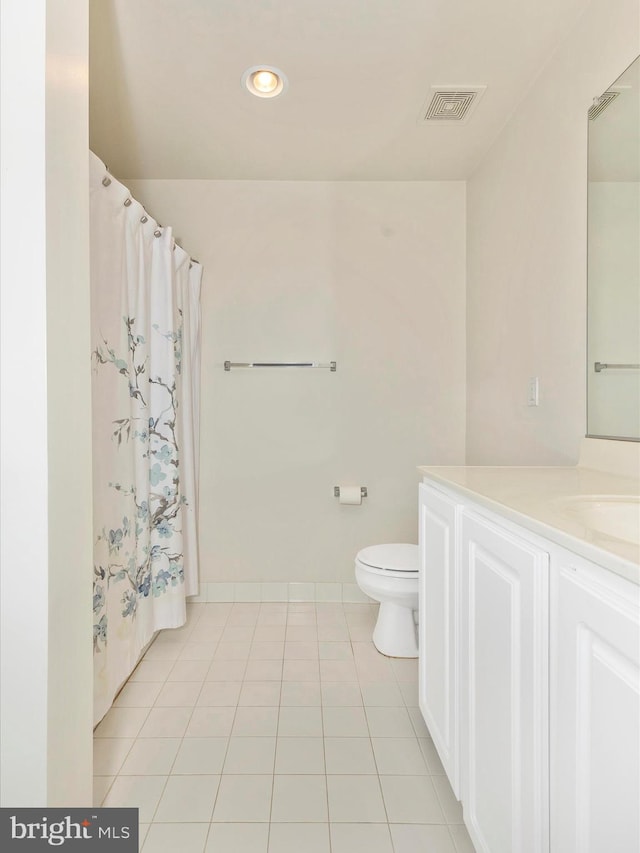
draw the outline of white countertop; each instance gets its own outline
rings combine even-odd
[[[537,534],[605,567],[636,584],[640,583],[640,546],[602,533],[586,526],[566,512],[565,499],[570,498],[590,498],[596,496],[620,496],[637,497],[640,490],[640,482],[637,478],[622,476],[584,467],[482,467],[478,466],[438,467],[425,466],[418,469],[423,476],[449,488]]]

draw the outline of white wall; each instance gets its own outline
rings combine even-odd
[[[48,669],[48,806],[92,805],[93,635],[92,589],[93,546],[90,340],[88,97],[88,5],[86,0],[47,0],[46,128],[47,380],[49,592]]]
[[[467,459],[470,464],[571,464],[577,460],[581,435],[585,435],[587,122],[586,114],[594,96],[601,93],[625,69],[640,51],[640,7],[637,0],[593,0],[566,42],[561,45],[468,183],[467,350]],[[528,377],[540,378],[540,407],[530,409],[526,404]]]
[[[461,464],[464,457],[464,370],[465,187],[463,183],[383,183],[127,181],[135,196],[165,225],[171,224],[185,248],[204,264],[200,519],[202,579],[223,582],[353,582],[353,556],[364,545],[387,541],[416,541],[416,465],[430,463]],[[317,370],[224,372],[223,361],[337,360],[337,373]],[[360,507],[341,507],[333,496],[334,484],[366,484],[370,494]]]
[[[2,806],[87,805],[91,803],[91,497],[89,333],[87,103],[87,0],[43,0],[27,4],[19,0],[2,0],[2,89],[1,334],[2,500],[0,713],[1,717],[1,800]]]
[[[5,2],[1,5],[1,121],[2,183],[1,206],[1,379],[0,436],[2,451],[0,646],[1,793],[3,806],[46,803],[47,783],[47,653],[48,614],[47,517],[46,340],[46,249],[44,142],[45,50],[45,0],[32,4],[29,15],[25,15],[21,1]],[[15,319],[28,317],[26,328]]]

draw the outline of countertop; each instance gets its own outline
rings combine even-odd
[[[584,467],[489,467],[479,466],[439,467],[426,466],[417,468],[422,476],[451,489],[529,530],[605,567],[636,584],[640,584],[640,545],[610,536],[589,527],[566,512],[566,498],[586,499],[596,496],[612,496],[637,497],[640,490],[640,482],[637,478],[622,476]]]

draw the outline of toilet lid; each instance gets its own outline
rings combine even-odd
[[[413,544],[383,544],[364,548],[357,555],[357,560],[366,565],[376,568],[400,572],[418,572],[419,564],[418,546]]]

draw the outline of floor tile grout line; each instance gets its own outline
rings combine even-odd
[[[227,740],[225,752],[220,766],[219,780],[214,799],[212,806],[210,818],[210,828],[214,816],[215,810],[220,792],[220,789],[222,785],[222,778],[231,740],[232,734],[239,705],[240,693],[239,693],[229,731],[229,735],[227,736]],[[230,614],[233,612],[232,607],[228,612],[223,628],[223,634],[224,632],[224,627],[226,627]],[[246,672],[246,664],[245,669],[243,673]],[[216,706],[219,707],[226,707],[224,706]],[[185,731],[185,736],[188,728]],[[223,684],[228,682],[222,682]],[[209,828],[209,832],[211,831]]]
[[[115,703],[117,697],[128,684],[131,683],[131,678],[140,665],[145,661],[146,655],[149,650],[156,642],[162,631],[160,629],[144,654],[137,663],[132,672],[114,699],[114,703],[109,710],[116,707],[122,708],[129,707],[147,707],[147,713],[137,733],[133,738],[133,741],[130,748],[127,752],[113,778],[112,781],[102,799],[102,804],[107,797],[115,782],[121,774],[122,769],[133,748],[139,739],[140,733],[149,717],[151,710],[155,707],[155,703],[149,706],[116,706]],[[168,682],[168,678],[177,660],[177,659],[171,663],[173,664],[164,680],[160,682],[132,682],[135,683],[160,683],[164,686]],[[96,740],[95,733],[96,726],[94,729],[94,741]],[[160,694],[162,687],[159,692]]]
[[[271,779],[271,794],[269,808],[269,820],[267,830],[267,852],[269,849],[271,838],[271,829],[273,810],[275,783],[275,772],[277,756],[280,722],[280,718],[282,694],[282,687],[283,683],[282,678],[283,672],[281,669],[281,675],[279,699],[278,710],[278,716],[275,739],[273,763]],[[284,668],[284,662],[281,667]]]
[[[430,780],[436,795],[436,798],[438,802],[444,818],[444,823],[448,826],[452,825],[447,816],[444,806],[442,797],[438,790],[438,788],[433,780],[433,776],[429,776]]]
[[[363,703],[363,710],[368,733],[369,733],[369,743],[373,757],[375,768],[376,766],[376,776],[381,799],[383,806],[386,819],[387,829],[393,850],[394,848],[389,821],[389,816],[382,786],[378,764],[373,746],[373,739],[364,701],[364,695],[362,692],[362,683],[359,676],[358,683],[360,688],[361,696]]]
[[[161,802],[167,788],[171,775],[171,771],[175,765],[175,762],[178,754],[185,739],[186,731],[187,731],[197,704],[198,699],[201,694],[204,687],[205,681],[203,681],[202,686],[191,709],[191,713],[184,729],[183,734],[180,740],[180,744],[173,761],[169,772],[166,777],[166,780],[150,821],[150,824],[153,825]],[[215,806],[215,802],[220,785],[220,779],[218,785],[211,812],[211,819],[213,816],[213,811]],[[228,619],[228,615],[225,621],[225,626]],[[216,649],[219,642],[219,640],[216,645]]]
[[[324,716],[323,707],[321,704],[320,709],[320,717],[322,737],[323,758],[324,768],[325,791],[325,795],[327,811],[327,825],[329,840],[329,853],[332,852],[333,845],[330,826],[331,818],[329,796],[329,789],[327,765],[326,754],[326,738]],[[322,701],[322,681],[320,681],[320,698]]]
[[[112,779],[102,797],[100,803],[96,805],[94,803],[95,808],[101,807],[106,799],[114,783],[118,777],[118,774],[114,774]],[[94,780],[98,777],[93,776]],[[93,784],[95,785],[95,781]]]
[[[369,719],[366,713],[366,706],[364,703],[364,694],[363,696],[363,705],[365,708],[365,715],[370,736],[372,751],[376,767],[379,787],[387,821],[387,830],[392,850],[395,851],[396,847],[391,830],[391,826],[388,811],[381,780],[379,763],[373,745],[373,738],[369,723]],[[394,685],[398,686],[397,674],[392,663],[391,666],[394,676]],[[419,750],[420,748],[416,732],[416,743]],[[407,714],[413,726],[411,718],[407,710]],[[404,694],[401,694],[404,702]]]
[[[137,740],[137,737],[134,737],[130,746],[119,765],[118,769],[115,773],[114,778],[112,782],[110,787],[112,787],[116,780],[120,775],[121,771]],[[127,739],[125,738],[117,738],[120,739]]]
[[[332,845],[330,829],[328,794],[328,787],[326,757],[326,732],[324,724],[324,708],[329,706],[325,705],[322,693],[322,687],[325,681],[320,673],[317,681],[317,685],[320,692],[320,706],[319,706],[321,722],[321,727],[323,742],[324,772],[327,801],[327,820],[329,835],[329,844]],[[356,670],[355,674],[361,701],[361,707],[363,711],[367,725],[368,739],[374,760],[379,787],[381,787],[380,774],[380,768],[373,747],[373,740],[366,709],[370,707],[364,703],[362,672],[356,666]],[[410,691],[407,688],[405,693],[400,689],[400,684],[405,682],[400,682],[397,677],[403,673],[399,673],[396,667],[392,667],[393,676],[393,680],[389,682],[395,686],[399,690],[403,700],[403,705],[398,707],[404,707],[406,713],[409,717],[413,734],[412,740],[414,739],[419,742],[421,734],[417,731],[414,718],[410,711],[414,706],[407,705],[407,697]],[[271,774],[272,780],[272,787],[270,808],[273,809],[273,801],[274,797],[273,782],[276,774],[275,771],[276,767],[275,763],[277,755],[277,745],[279,736],[283,695],[284,690],[283,669],[281,671],[281,676],[279,686],[278,713],[278,723],[276,731],[276,748],[274,751],[274,762],[272,766],[273,770]],[[194,704],[192,705],[187,726],[180,739],[180,744],[172,765],[160,798],[161,799],[164,793],[168,778],[175,774],[172,773],[179,750],[186,739],[186,731],[196,709],[198,707],[197,702],[202,693],[206,679],[206,674],[203,680],[202,679],[200,690]],[[229,745],[236,719],[240,701],[240,696],[235,704],[234,711],[233,720],[231,724],[231,732],[227,738],[227,745],[220,775],[222,776],[228,752]],[[251,683],[246,677],[249,658],[244,658],[244,667],[243,676],[241,680],[241,691],[245,684]],[[320,641],[318,637],[318,625],[317,621],[318,609],[316,605],[315,610],[316,616],[314,625],[308,625],[305,627],[314,627],[315,641],[318,645],[318,651]],[[354,643],[364,641],[355,639],[349,634],[348,644],[350,648],[352,660],[355,664]],[[253,628],[249,644],[250,650],[255,640],[255,634],[258,622],[259,613],[257,619],[252,622]],[[282,643],[286,642],[287,629],[289,626],[294,627],[303,627],[305,620],[306,619],[294,620],[296,622],[302,622],[303,625],[292,625],[287,618],[285,623],[285,639]],[[172,663],[169,673],[161,684],[167,683],[178,662],[179,658]],[[215,810],[215,805],[220,789],[220,780],[219,780],[215,798],[209,823],[213,823],[213,814]],[[147,713],[144,720],[141,725],[139,731],[141,731],[147,719],[152,708],[157,706],[154,705],[147,708]],[[199,613],[199,618],[195,621],[190,633],[192,633],[199,621],[206,611],[204,609]],[[385,810],[385,814],[387,817],[386,826],[390,834],[390,826],[386,809],[386,804],[384,801],[384,795],[382,795],[383,803]],[[229,622],[229,615],[233,612],[231,609],[227,611],[226,618],[223,628],[222,633]],[[298,610],[295,606],[292,612],[305,613],[311,613],[311,609],[306,610],[302,609]],[[436,789],[437,800],[444,815],[441,798]],[[452,832],[450,828],[448,833],[455,847],[455,840]],[[323,658],[323,660],[343,660],[345,658],[331,657],[329,658]],[[151,822],[155,822],[154,819],[157,815],[158,806],[156,806]],[[210,825],[205,842],[205,846],[208,842],[208,837],[212,827]],[[284,646],[283,648],[283,655],[281,663],[282,668],[284,667]],[[207,674],[215,658],[215,652],[214,652]],[[216,647],[222,640],[222,635],[217,640]],[[139,739],[139,733],[134,739],[134,743]],[[428,775],[432,775],[429,767],[427,765]],[[425,757],[421,749],[421,754],[424,761]],[[345,642],[342,640],[334,640],[334,642]],[[309,707],[311,706],[301,705],[299,707]],[[115,775],[114,781],[120,774]],[[393,847],[393,840],[391,836],[391,843]],[[319,655],[318,653],[318,668],[319,666]],[[187,636],[185,642],[189,641]],[[199,774],[188,774],[193,776]],[[287,607],[287,617],[289,611]],[[363,627],[358,624],[358,628]],[[332,642],[330,640],[322,642]],[[385,683],[384,679],[380,683]],[[387,707],[397,707],[395,705]],[[335,706],[339,708],[344,706]],[[379,706],[383,708],[388,706]],[[418,742],[418,748],[421,748]],[[316,682],[308,682],[311,684]],[[448,827],[452,825],[446,824]],[[302,639],[300,642],[304,642]]]
[[[122,770],[132,750],[138,741],[140,737],[140,733],[144,727],[145,724],[148,719],[152,709],[156,707],[155,702],[154,704],[149,706],[143,722],[138,731],[138,734],[133,738],[133,742],[130,747],[121,764],[117,772],[114,776],[109,787],[103,797],[101,805],[104,803],[117,779],[118,779],[125,774],[122,774]],[[144,660],[146,656],[146,651],[142,658],[141,657],[131,674],[132,675]],[[160,635],[160,630],[157,635],[149,646],[148,650],[153,646]],[[163,682],[161,682],[164,686],[168,681],[169,675],[173,669],[173,665]],[[123,686],[123,690],[126,685],[130,683],[131,675],[129,677]],[[166,782],[163,788],[163,794],[166,787],[167,782]],[[158,805],[160,804],[160,799],[162,799],[162,793],[158,801]],[[157,805],[154,811],[154,817],[158,807]],[[168,782],[169,777],[167,774],[167,780]],[[144,775],[152,775],[150,774],[141,774]],[[177,660],[173,662],[175,666],[175,664]],[[145,683],[143,682],[136,682],[139,683]],[[161,692],[162,688],[158,691]],[[135,707],[134,705],[129,707]],[[130,775],[136,775],[135,773]],[[144,843],[146,844],[146,838]],[[160,683],[158,682],[152,682],[155,683]],[[157,774],[160,775],[165,775],[163,774]],[[175,758],[174,761],[175,764]]]

